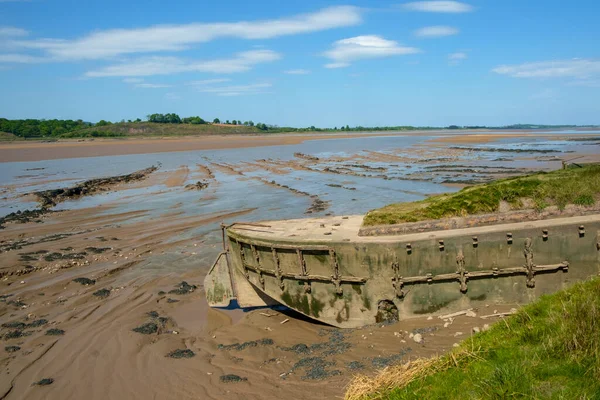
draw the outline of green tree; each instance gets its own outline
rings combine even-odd
[[[220,122],[219,118],[215,118],[213,121],[214,124],[220,124]]]

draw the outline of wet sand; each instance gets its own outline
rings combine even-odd
[[[313,133],[301,134],[241,135],[215,135],[199,137],[182,137],[111,139],[95,139],[63,140],[55,142],[27,142],[21,141],[0,143],[0,162],[37,161],[70,158],[107,156],[116,155],[139,154],[200,150],[212,150],[300,144],[305,141],[368,137],[405,136],[443,136],[433,140],[434,142],[451,143],[484,143],[501,138],[520,136],[553,136],[553,132],[543,131],[512,131],[508,133],[489,133],[477,131],[472,133],[441,131],[411,131],[409,132],[391,132],[336,134],[317,134]],[[577,134],[582,137],[587,134]]]

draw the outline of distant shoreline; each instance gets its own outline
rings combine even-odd
[[[436,142],[455,143],[483,143],[515,135],[559,137],[565,129],[521,130],[497,130],[479,129],[477,130],[442,130],[355,132],[349,133],[300,133],[252,134],[212,135],[193,136],[133,137],[78,139],[62,139],[54,141],[40,140],[19,140],[0,142],[0,163],[13,162],[31,162],[35,161],[74,158],[174,152],[229,149],[300,144],[305,141],[369,137],[412,136],[442,136],[432,140]],[[585,129],[567,129],[600,132],[600,128],[587,128]],[[570,134],[568,135],[585,136],[594,135],[593,133]]]

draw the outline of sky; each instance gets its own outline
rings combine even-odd
[[[164,0],[0,0],[0,118],[82,119],[88,121],[145,118],[147,114],[172,112],[185,116],[261,122],[281,126],[417,126],[537,124],[600,124],[600,3],[596,0],[570,0],[369,1],[223,0],[218,1]]]

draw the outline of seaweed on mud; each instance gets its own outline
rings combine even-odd
[[[0,218],[0,229],[3,229],[5,224],[10,222],[19,223],[26,223],[34,220],[37,222],[41,222],[40,217],[53,211],[42,209],[36,209],[32,210],[27,210],[14,212]]]
[[[208,182],[198,181],[197,183],[191,184],[186,185],[185,188],[187,190],[202,190],[208,187],[209,185],[209,183]]]
[[[27,304],[20,300],[11,300],[7,302],[7,305],[11,305],[15,307],[20,308],[27,306]]]
[[[54,379],[52,378],[44,378],[39,381],[34,383],[34,385],[43,386],[51,385],[54,381]]]
[[[48,324],[48,320],[44,319],[39,319],[31,322],[26,325],[27,328],[35,328],[43,326],[47,324]]]
[[[92,247],[86,247],[85,250],[90,252],[94,254],[101,254],[112,249],[113,248],[106,247],[102,248]]]
[[[18,346],[5,346],[5,351],[8,353],[13,353],[18,351],[22,348]]]
[[[307,354],[311,352],[311,349],[305,344],[296,344],[296,345],[289,347],[282,347],[281,349],[285,351],[289,351],[293,352],[297,354]]]
[[[72,280],[75,282],[85,286],[92,285],[93,285],[97,282],[95,280],[84,277],[79,277]]]
[[[364,369],[365,367],[364,363],[363,363],[359,361],[353,361],[347,364],[347,368],[353,371]]]
[[[107,298],[110,294],[111,293],[110,290],[106,289],[101,289],[93,293],[93,295],[102,298]]]
[[[25,336],[27,336],[31,333],[27,332],[22,331],[24,330],[19,329],[15,329],[15,330],[9,332],[4,335],[4,339],[6,340],[19,338]]]
[[[434,332],[438,330],[440,328],[436,326],[431,326],[429,327],[417,328],[412,330],[412,333],[415,334],[422,334]]]
[[[1,325],[3,328],[18,329],[24,329],[26,326],[27,325],[23,322],[17,321],[14,321],[10,322],[4,323]]]
[[[341,375],[341,370],[327,370],[328,367],[335,366],[335,361],[327,361],[320,357],[308,357],[302,359],[295,363],[291,370],[292,373],[298,369],[304,369],[305,373],[301,378],[303,380],[321,380],[333,376]]]
[[[11,297],[15,295],[12,294],[8,294],[4,295],[0,295],[0,302],[6,302],[6,299]]]
[[[132,329],[134,332],[143,334],[147,335],[154,334],[158,333],[158,325],[153,322],[149,322],[151,323],[146,323],[140,326],[133,329]]]
[[[240,351],[250,347],[265,346],[274,344],[273,340],[269,338],[265,338],[258,340],[250,341],[242,343],[236,343],[228,345],[218,344],[217,348],[223,350],[231,350]]]
[[[573,151],[565,151],[550,149],[516,149],[506,148],[484,147],[469,147],[457,146],[453,146],[448,149],[464,150],[468,151],[485,152],[493,152],[520,153],[568,153]]]
[[[150,311],[147,313],[147,317],[148,316],[152,318],[159,318],[159,313],[156,311]]]
[[[159,168],[155,166],[143,170],[134,172],[130,174],[104,178],[98,178],[85,181],[78,185],[71,187],[40,191],[33,193],[37,196],[43,210],[50,208],[63,201],[70,199],[75,199],[84,196],[93,194],[97,192],[106,190],[110,186],[121,183],[126,183],[143,179]]]
[[[164,295],[167,293],[163,291],[159,291],[157,294],[160,296]]]
[[[174,351],[173,351],[168,354],[167,357],[178,359],[185,358],[191,358],[195,356],[195,354],[192,350],[188,349],[179,349]]]
[[[245,377],[241,377],[237,375],[231,374],[226,374],[228,375],[224,375],[220,376],[220,381],[223,383],[234,383],[243,382],[249,380]]]
[[[179,302],[179,300],[170,298],[167,298],[167,303],[174,303]]]
[[[61,336],[65,334],[65,331],[61,329],[54,328],[50,328],[52,329],[47,330],[45,334],[47,336]]]
[[[56,252],[44,256],[44,260],[48,262],[58,261],[59,260],[73,260],[84,259],[87,254],[86,252],[76,253],[63,254]]]
[[[371,359],[371,364],[372,362],[373,367],[380,369],[395,364],[401,360],[407,353],[412,351],[411,347],[402,350],[397,354],[391,355],[386,357],[380,356],[375,357]]]
[[[182,295],[188,294],[194,292],[197,288],[197,286],[188,284],[186,281],[182,281],[180,284],[176,285],[176,289],[171,290],[168,292],[169,294]]]
[[[310,214],[325,211],[329,206],[329,202],[321,200],[318,198],[314,198],[312,203],[305,213],[306,214]]]

